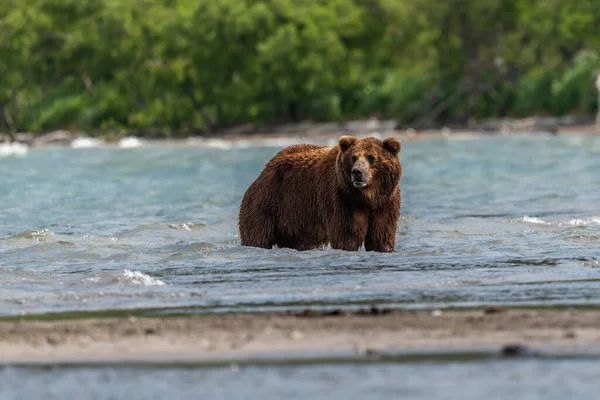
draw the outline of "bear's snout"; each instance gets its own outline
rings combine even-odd
[[[353,186],[360,188],[366,186],[370,178],[367,163],[360,159],[353,167],[351,171],[351,178]]]

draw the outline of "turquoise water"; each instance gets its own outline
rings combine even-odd
[[[94,368],[0,368],[0,397],[5,400],[32,398],[55,399],[75,398],[96,399],[315,399],[364,399],[368,398],[387,399],[498,399],[554,400],[575,399],[596,399],[600,388],[598,377],[600,368],[597,360],[543,360],[533,359],[499,361],[390,363],[261,367],[189,368],[136,368],[116,367]]]
[[[367,304],[383,304],[413,308],[423,308],[493,304],[600,304],[600,136],[519,135],[508,137],[448,137],[404,142],[401,156],[405,172],[402,181],[403,205],[395,254],[318,250],[302,252],[287,249],[269,250],[240,247],[237,229],[237,212],[243,193],[271,157],[286,143],[229,145],[223,141],[181,145],[149,144],[136,148],[35,148],[21,156],[0,156],[0,315],[128,308],[190,309],[209,311],[286,309],[310,307],[349,307]]]

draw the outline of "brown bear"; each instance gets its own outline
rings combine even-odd
[[[402,166],[399,159],[401,144],[396,138],[388,138],[383,141],[373,138],[358,139],[350,136],[342,136],[337,145],[328,147],[308,144],[293,145],[282,150],[271,159],[256,180],[249,186],[242,200],[239,216],[239,226],[242,245],[265,248],[271,248],[275,245],[300,250],[312,249],[330,244],[335,249],[356,251],[364,244],[366,251],[390,252],[394,250],[397,225],[401,207],[401,193],[399,185],[402,174]]]

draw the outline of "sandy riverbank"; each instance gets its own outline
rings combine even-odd
[[[85,361],[100,362],[123,362],[148,359],[173,360],[207,360],[222,357],[239,358],[277,353],[347,351],[367,353],[394,350],[439,350],[466,349],[513,344],[530,345],[600,346],[600,310],[488,310],[474,311],[414,312],[397,310],[377,313],[290,314],[272,313],[211,315],[162,318],[97,318],[72,320],[0,322],[0,363],[59,362]]]

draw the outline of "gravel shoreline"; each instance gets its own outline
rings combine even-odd
[[[89,318],[70,320],[36,321],[0,321],[0,364],[91,362],[109,363],[148,360],[162,361],[193,360],[199,362],[221,358],[239,360],[276,354],[295,354],[341,352],[370,355],[385,351],[449,351],[454,349],[473,350],[483,348],[516,349],[540,346],[600,347],[600,310],[534,310],[493,308],[485,310],[453,311],[432,311],[374,310],[356,313],[334,312],[218,314],[160,318],[153,317]]]
[[[133,140],[140,140],[146,142],[200,145],[216,141],[237,142],[257,142],[281,139],[298,139],[304,141],[330,139],[337,139],[340,135],[395,137],[404,140],[417,140],[421,138],[455,135],[503,135],[523,133],[568,134],[600,134],[600,125],[596,124],[592,116],[584,115],[580,116],[548,117],[534,117],[518,119],[508,118],[487,120],[479,123],[431,128],[419,128],[407,126],[399,126],[395,120],[380,120],[376,118],[336,123],[301,122],[265,127],[255,127],[249,124],[222,130],[211,134],[184,136],[161,134],[134,136],[126,136],[122,133],[113,133],[103,137],[91,137],[84,132],[61,130],[39,134],[26,133],[0,134],[0,143],[14,142],[30,147],[63,146],[94,147],[101,144],[119,144],[124,140],[129,143]]]

